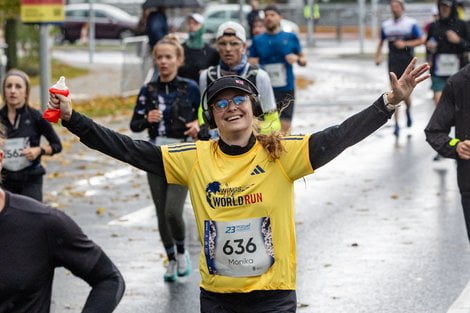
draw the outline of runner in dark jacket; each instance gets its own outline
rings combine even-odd
[[[456,4],[455,0],[439,0],[437,3],[439,15],[439,19],[430,24],[427,36],[426,43],[427,50],[432,54],[431,63],[431,77],[432,83],[431,88],[434,93],[434,100],[437,105],[447,79],[465,65],[464,52],[470,51],[470,33],[467,24],[458,18]]]
[[[88,283],[91,289],[81,313],[110,313],[114,311],[124,293],[125,286],[124,281],[119,271],[103,251],[83,233],[79,226],[69,217],[65,213],[47,206],[33,199],[0,189],[0,313],[49,313],[51,304],[51,295],[55,268],[61,267],[65,268]],[[3,149],[6,137],[6,128],[0,123],[0,169],[4,160],[5,153]]]
[[[426,138],[429,143],[440,155],[457,160],[457,172],[458,182],[467,230],[468,238],[470,242],[470,101],[470,65],[468,65],[448,79],[439,102],[425,130]],[[455,127],[455,138],[450,137],[449,134],[452,127]]]
[[[197,13],[193,13],[187,17],[188,35],[188,39],[183,44],[185,60],[184,64],[178,69],[178,75],[198,82],[200,72],[210,66],[217,65],[220,58],[216,49],[204,41],[203,36],[205,32],[204,25],[204,19],[202,15]]]
[[[30,88],[29,79],[26,73],[18,70],[12,70],[7,73],[2,86],[3,99],[5,104],[0,110],[0,122],[4,124],[7,128],[7,138],[4,149],[5,153],[5,159],[2,171],[3,183],[3,187],[9,191],[31,197],[42,202],[42,196],[43,176],[46,172],[41,163],[42,156],[55,154],[61,152],[62,146],[59,138],[50,123],[43,118],[41,112],[29,106],[29,96]],[[49,144],[40,144],[40,140],[43,135],[47,140]]]

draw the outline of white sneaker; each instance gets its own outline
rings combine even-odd
[[[186,249],[185,253],[177,253],[176,258],[177,268],[177,272],[178,276],[186,276],[190,275],[191,271],[191,263],[189,254],[187,250]]]
[[[173,282],[176,280],[177,274],[176,275],[177,262],[174,260],[169,260],[167,267],[167,269],[164,275],[164,281],[167,282]]]

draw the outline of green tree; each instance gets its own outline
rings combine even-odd
[[[0,22],[4,27],[5,42],[7,45],[6,51],[6,55],[8,60],[7,65],[7,69],[17,67],[18,60],[17,59],[17,52],[16,48],[17,36],[17,32],[19,20],[20,10],[20,0],[0,0]]]

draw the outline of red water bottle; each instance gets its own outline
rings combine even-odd
[[[60,94],[66,96],[70,95],[69,94],[69,90],[65,83],[65,77],[61,76],[58,81],[54,85],[49,88],[49,92],[53,94]],[[60,109],[46,109],[43,114],[43,118],[51,122],[57,123],[60,117]]]

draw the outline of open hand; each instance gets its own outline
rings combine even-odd
[[[394,105],[406,99],[410,96],[416,85],[430,77],[430,73],[425,73],[430,69],[429,64],[425,63],[415,68],[417,60],[415,56],[409,64],[405,70],[402,76],[398,79],[395,73],[391,72],[390,75],[391,81],[392,91],[389,95],[389,102]]]

